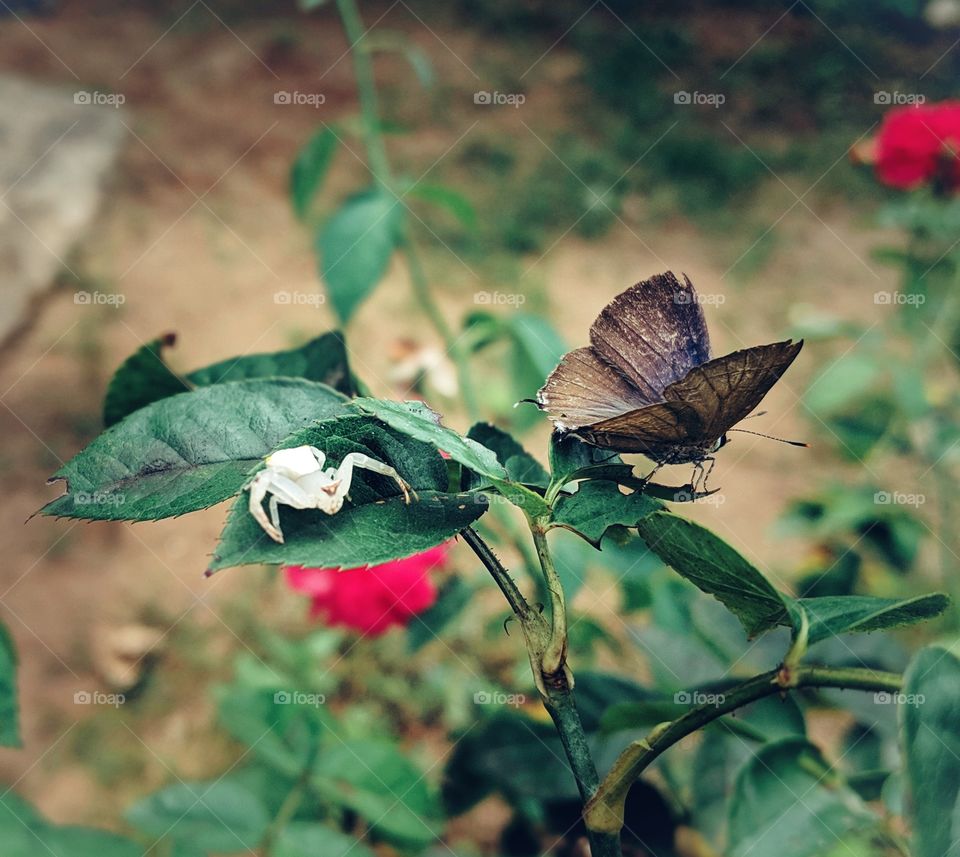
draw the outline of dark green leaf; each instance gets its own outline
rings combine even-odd
[[[552,525],[563,527],[577,533],[597,548],[608,528],[615,525],[634,526],[641,519],[662,508],[660,503],[637,491],[627,494],[622,493],[616,484],[611,482],[588,481],[580,484],[579,489],[573,495],[562,495],[555,504]]]
[[[299,152],[290,172],[290,193],[294,211],[302,220],[309,211],[311,202],[322,185],[331,163],[338,141],[336,133],[329,127],[325,126],[315,134]]]
[[[549,453],[549,462],[553,478],[557,483],[566,484],[579,470],[604,465],[618,465],[631,471],[633,469],[623,465],[618,455],[609,451],[587,444],[570,434],[554,431],[551,437]]]
[[[799,599],[796,603],[807,612],[810,623],[808,640],[810,645],[827,638],[844,633],[862,633],[912,624],[934,618],[942,614],[951,602],[946,595],[936,593],[903,600],[879,598],[867,596],[840,596],[807,598]]]
[[[638,532],[651,549],[668,565],[703,591],[715,597],[737,616],[750,637],[783,623],[786,618],[786,603],[781,595],[757,569],[727,543],[709,531],[690,521],[665,512],[656,512],[638,521]]]
[[[349,857],[374,857],[374,853],[368,846],[352,837],[328,825],[310,822],[293,822],[285,827],[278,836],[271,854],[275,857]]]
[[[197,386],[206,386],[228,382],[260,378],[280,377],[304,379],[324,384],[348,396],[355,393],[343,336],[338,331],[331,331],[313,339],[299,347],[277,352],[246,355],[220,362],[191,372],[185,378]]]
[[[178,783],[150,795],[133,805],[125,814],[129,823],[148,836],[186,842],[203,850],[231,853],[253,849],[258,845],[270,822],[269,815],[259,799],[238,784],[227,780],[212,782]]]
[[[441,829],[442,814],[436,797],[429,788],[423,774],[389,742],[376,739],[338,741],[328,745],[321,753],[312,783],[327,799],[352,809],[368,821],[376,832],[402,845],[414,847],[426,845],[438,837]]]
[[[169,333],[146,344],[127,359],[118,369],[111,380],[105,397],[103,420],[108,427],[118,422],[129,414],[155,401],[190,389],[190,385],[185,379],[181,378],[167,366],[162,353],[164,348],[175,344],[175,334]]]
[[[508,433],[489,423],[476,423],[467,434],[468,438],[495,452],[499,462],[503,465],[509,479],[515,482],[546,488],[549,483],[549,475],[540,463],[531,455]],[[478,479],[474,479],[465,487],[474,488],[483,487],[488,484]]]
[[[803,738],[795,737],[767,744],[742,768],[737,777],[730,803],[728,835],[730,857],[817,857],[829,853],[850,835],[876,826],[879,821],[828,767],[819,750]]]
[[[448,579],[440,591],[434,605],[423,613],[411,620],[407,632],[408,651],[415,652],[438,637],[447,625],[462,612],[472,598],[474,590],[457,575]]]
[[[322,274],[335,311],[342,321],[348,321],[358,307],[371,293],[385,273],[399,240],[403,211],[402,204],[388,193],[373,189],[349,198],[320,231],[317,240],[317,249],[320,257]]]
[[[406,195],[445,208],[459,220],[467,229],[472,229],[476,226],[477,218],[476,210],[468,199],[456,190],[442,185],[416,184]]]
[[[918,857],[957,857],[960,853],[960,722],[960,660],[946,649],[932,646],[919,651],[906,672],[902,696],[899,700],[913,836],[913,853]]]
[[[250,469],[290,434],[315,420],[330,417],[340,412],[346,399],[328,387],[313,382],[290,379],[266,379],[227,383],[172,396],[144,407],[106,431],[55,473],[51,480],[67,480],[67,492],[44,507],[42,514],[94,520],[152,520],[180,515],[216,504],[240,492]]]
[[[396,402],[367,398],[358,398],[352,404],[363,412],[370,413],[401,433],[434,446],[445,452],[454,460],[488,480],[502,494],[532,517],[548,514],[549,508],[539,495],[518,483],[510,481],[507,471],[498,459],[494,451],[441,425],[439,416],[421,402]]]
[[[14,643],[5,625],[0,624],[0,746],[17,747],[21,746],[19,726],[17,683],[17,655]]]
[[[370,417],[351,415],[318,423],[284,440],[283,447],[313,445],[325,452],[333,466],[350,452],[361,452],[392,466],[415,490],[419,497],[406,504],[394,480],[356,469],[349,499],[335,516],[316,510],[296,510],[282,505],[280,515],[285,541],[282,545],[269,538],[250,515],[248,496],[240,496],[232,509],[210,568],[211,570],[252,563],[291,564],[331,568],[373,565],[413,555],[445,541],[485,513],[487,505],[482,495],[469,493],[453,494],[446,492],[448,480],[446,465],[433,446],[409,438]]]

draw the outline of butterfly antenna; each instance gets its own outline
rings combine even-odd
[[[753,431],[740,429],[730,429],[729,432],[737,432],[746,433],[784,443],[798,447],[809,448],[808,444],[804,442],[789,440]]]

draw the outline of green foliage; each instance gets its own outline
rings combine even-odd
[[[369,847],[349,836],[326,825],[310,822],[293,822],[285,827],[278,836],[272,854],[277,857],[333,857],[373,857],[374,853]]]
[[[960,660],[948,650],[933,646],[919,651],[907,671],[900,705],[910,809],[914,838],[914,854],[918,857],[952,857],[958,852],[960,840],[960,740]]]
[[[338,136],[330,126],[325,126],[314,134],[298,154],[292,166],[290,174],[289,187],[293,208],[298,217],[304,219],[309,212],[312,201],[322,186],[337,148]]]
[[[316,245],[320,258],[321,270],[334,310],[341,321],[347,322],[380,281],[399,242],[403,219],[403,205],[389,193],[379,189],[369,189],[349,198],[328,221],[318,233]]]
[[[638,521],[638,532],[650,548],[665,562],[703,591],[714,596],[736,615],[750,637],[783,623],[786,613],[786,603],[783,597],[756,568],[730,546],[714,534],[694,523],[665,512],[656,512]]]
[[[808,641],[810,645],[827,638],[845,633],[858,632],[863,633],[908,625],[938,617],[948,608],[950,601],[946,595],[938,593],[909,599],[888,599],[865,596],[821,597],[800,599],[796,602],[808,615],[810,622]]]
[[[0,746],[15,747],[20,746],[19,719],[17,685],[17,654],[13,640],[5,625],[0,624]]]
[[[478,423],[471,427],[466,437],[493,451],[503,466],[510,480],[530,486],[546,488],[550,480],[549,475],[542,465],[509,434],[501,429],[489,423]],[[476,488],[488,484],[472,471],[467,471],[467,487]]]
[[[735,857],[784,857],[812,857],[828,853],[851,834],[875,828],[879,821],[829,768],[820,751],[803,738],[792,737],[766,745],[741,769],[737,777],[730,805],[729,824],[730,856]]]
[[[269,814],[258,798],[242,786],[226,778],[211,782],[179,783],[154,793],[131,806],[125,815],[129,823],[144,834],[155,839],[163,838],[193,846],[200,850],[231,853],[255,848],[262,838],[270,822]]]
[[[248,472],[286,437],[316,419],[337,414],[343,409],[344,397],[325,385],[294,379],[259,379],[221,384],[167,397],[139,410],[105,432],[55,473],[52,480],[66,480],[68,492],[45,506],[42,514],[94,520],[156,520],[206,508],[237,494],[246,481]]]
[[[560,496],[554,508],[553,525],[563,527],[577,533],[599,549],[602,538],[611,526],[620,525],[631,527],[644,518],[662,508],[659,502],[638,491],[625,495],[614,482],[600,481],[588,481],[581,484],[575,494]]]
[[[141,857],[144,849],[128,839],[103,831],[83,827],[54,825],[43,818],[31,805],[8,790],[0,799],[0,840],[3,844],[3,857],[34,857],[40,853],[54,857]]]
[[[144,345],[123,363],[112,378],[105,397],[103,419],[105,425],[110,426],[120,421],[123,417],[156,400],[189,390],[189,384],[168,368],[163,356],[163,348],[174,345],[175,335],[171,333],[158,338]]]
[[[119,368],[110,382],[104,406],[104,423],[109,426],[150,403],[195,388],[228,382],[261,378],[284,377],[301,378],[325,384],[346,395],[355,394],[355,385],[350,370],[344,341],[340,333],[333,331],[321,335],[296,348],[270,353],[246,354],[203,367],[180,377],[163,360],[162,348],[174,344],[174,335],[169,334],[142,347]]]
[[[440,639],[440,634],[456,619],[461,615],[473,598],[475,590],[459,576],[453,576],[443,585],[433,606],[415,618],[409,627],[407,633],[408,651],[415,652],[436,639]]]
[[[394,480],[356,468],[349,501],[333,516],[316,509],[304,510],[282,508],[281,521],[286,540],[281,544],[270,540],[249,513],[248,497],[240,496],[233,507],[210,566],[211,571],[244,563],[293,564],[329,568],[349,568],[377,564],[418,553],[442,542],[481,516],[487,508],[483,495],[447,493],[448,475],[444,462],[432,445],[414,440],[367,416],[350,415],[320,422],[285,439],[283,447],[315,446],[323,451],[331,462],[338,462],[351,452],[360,452],[394,467],[419,495],[407,504]],[[359,399],[365,405],[372,400]]]

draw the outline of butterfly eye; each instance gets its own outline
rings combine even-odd
[[[725,432],[717,441],[712,451],[715,452],[724,446],[729,442],[729,438]]]

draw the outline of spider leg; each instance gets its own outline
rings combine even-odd
[[[350,488],[354,468],[358,467],[393,479],[401,489],[406,503],[410,504],[411,496],[416,499],[417,495],[406,481],[402,479],[395,469],[362,453],[349,453],[342,461],[337,471],[337,476],[341,479],[341,483],[337,490],[339,496],[346,496]]]
[[[265,532],[276,542],[283,543],[285,539],[280,528],[278,504],[282,503],[297,509],[316,508],[316,502],[297,482],[281,474],[268,470],[264,470],[257,474],[250,484],[249,511]],[[263,504],[268,492],[271,496],[269,501],[270,519],[266,513]]]

